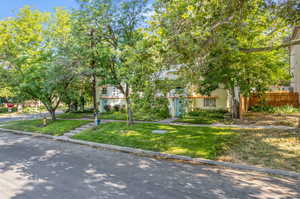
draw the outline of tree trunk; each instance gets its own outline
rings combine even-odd
[[[127,114],[128,118],[127,121],[128,125],[132,125],[134,123],[133,120],[133,115],[131,107],[131,101],[129,97],[127,95],[126,97],[127,110]]]
[[[96,76],[97,75],[93,74],[92,79],[92,89],[93,101],[93,105],[94,113],[98,112],[97,99],[97,93],[96,95],[97,87]]]
[[[52,121],[55,121],[56,120],[56,116],[55,109],[54,111],[53,109],[49,111],[51,116]]]
[[[237,86],[235,86],[232,90],[232,118],[235,119],[239,119],[241,118],[240,109],[240,88]]]

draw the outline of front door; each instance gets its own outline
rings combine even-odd
[[[108,104],[108,100],[106,99],[101,99],[101,103],[102,111],[105,112],[106,112],[106,107]]]
[[[183,111],[183,99],[177,98],[175,100],[174,98],[175,112],[175,116],[178,117],[182,115]]]

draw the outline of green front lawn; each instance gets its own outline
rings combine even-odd
[[[166,125],[149,123],[145,124],[139,123],[128,127],[126,123],[120,122],[102,124],[98,127],[90,129],[73,136],[73,138],[83,140],[95,142],[136,148],[173,154],[182,155],[239,163],[293,171],[300,172],[300,139],[298,131],[269,129],[262,130],[254,129],[229,129],[223,128],[201,127],[188,126]],[[151,132],[154,130],[167,130],[167,134],[155,134]]]
[[[139,123],[129,126],[123,122],[114,122],[112,123],[107,123],[103,124],[99,127],[84,131],[74,136],[73,138],[89,141],[137,148],[162,152],[181,155],[185,155],[193,157],[200,157],[214,159],[223,153],[234,139],[238,135],[229,129],[183,126],[177,126],[149,123],[145,124]],[[164,134],[155,134],[151,132],[154,130],[165,130],[168,132]]]
[[[127,113],[121,112],[108,112],[106,113],[100,113],[100,119],[113,120],[127,120]],[[64,119],[79,119],[86,118],[93,119],[93,114],[91,113],[65,113],[57,115],[57,118]],[[150,115],[143,113],[138,112],[134,112],[134,120],[143,121],[156,121],[166,119],[156,116]]]
[[[93,117],[93,113],[82,113],[78,112],[78,113],[69,112],[67,113],[59,114],[58,113],[57,118],[62,119],[79,119],[86,118],[93,119],[94,115]]]
[[[0,127],[2,128],[25,131],[34,132],[45,134],[48,134],[56,136],[60,136],[69,131],[86,124],[91,122],[90,121],[80,120],[63,120],[49,121],[49,124],[45,127],[43,127],[43,121],[41,120],[24,120],[20,121],[16,121],[7,123],[3,126]]]
[[[199,110],[197,111],[193,111],[185,114],[178,119],[173,121],[174,122],[178,122],[196,124],[205,124],[222,123],[226,123],[230,122],[230,118],[229,120],[225,117],[226,111],[218,110]]]
[[[135,112],[133,113],[134,117],[134,120],[139,121],[156,121],[165,119],[166,118],[159,117],[155,115],[151,115],[139,112]],[[105,113],[101,113],[100,116],[101,119],[121,120],[127,120],[127,113],[119,112],[109,112]]]

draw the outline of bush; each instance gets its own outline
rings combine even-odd
[[[200,117],[198,116],[205,117],[216,117],[222,119],[220,118],[224,118],[224,114],[228,113],[228,111],[219,109],[218,110],[214,110],[198,109],[194,109],[196,110],[187,113],[186,115],[194,117]]]
[[[8,108],[4,107],[2,108],[0,108],[0,113],[8,113]],[[12,112],[16,112],[17,110],[16,106],[15,108],[14,106],[12,109]]]
[[[120,105],[114,105],[113,107],[113,111],[118,112],[120,111],[121,107]]]
[[[255,112],[263,112],[279,114],[287,114],[292,113],[299,112],[299,108],[296,108],[290,105],[287,105],[275,107],[266,105],[263,106],[259,105],[257,106],[253,106],[248,110]]]
[[[104,109],[106,112],[111,112],[112,108],[111,105],[106,105],[105,104]]]
[[[273,111],[274,107],[266,105],[255,105],[257,106],[253,106],[249,108],[249,111],[256,112],[266,112],[271,113],[275,111]]]
[[[126,105],[121,105],[120,110],[121,113],[126,113]]]

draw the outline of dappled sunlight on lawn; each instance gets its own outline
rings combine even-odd
[[[200,157],[214,159],[217,155],[225,150],[227,145],[238,133],[237,133],[230,129],[221,128],[213,127],[215,128],[204,127],[182,126],[151,123],[138,123],[131,126],[120,122],[113,122],[104,124],[92,130],[85,131],[79,134],[74,136],[74,138],[97,142],[137,148],[162,152],[180,155],[187,155],[193,157]],[[154,130],[166,130],[167,132],[161,134],[153,133]]]
[[[237,141],[226,153],[226,154],[218,159],[223,160],[229,160],[233,162],[256,165],[260,166],[273,168],[278,169],[290,170],[300,172],[300,137],[298,133],[293,130],[281,130],[275,129],[255,130],[251,130],[242,130],[240,138]]]

